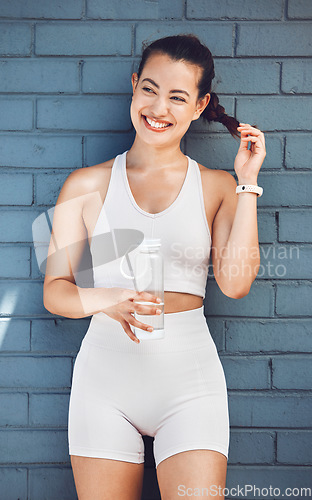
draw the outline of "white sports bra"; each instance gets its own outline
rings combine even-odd
[[[196,161],[187,156],[188,160],[188,170],[182,187],[177,197],[169,207],[158,213],[153,214],[146,212],[137,205],[130,188],[126,171],[126,155],[128,150],[116,157],[113,164],[107,194],[95,227],[90,244],[90,250],[92,259],[94,287],[120,287],[135,290],[132,271],[136,253],[140,250],[140,244],[144,238],[161,238],[161,251],[164,257],[164,291],[170,291],[187,293],[205,297],[206,286],[211,246],[211,237],[206,217],[204,203],[200,170]]]

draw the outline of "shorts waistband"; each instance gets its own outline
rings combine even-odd
[[[164,314],[164,320],[165,336],[163,339],[147,340],[141,340],[139,344],[130,339],[119,322],[111,318],[104,313],[100,313],[93,315],[87,331],[83,341],[106,349],[123,351],[140,354],[140,353],[175,352],[189,350],[195,350],[208,345],[215,346],[208,327],[204,313],[204,304],[201,307],[189,310]],[[134,331],[133,325],[129,327]]]

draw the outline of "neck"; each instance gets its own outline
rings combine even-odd
[[[127,156],[127,167],[136,167],[142,169],[147,168],[155,171],[170,167],[181,167],[181,163],[187,163],[186,157],[182,152],[178,143],[175,147],[171,145],[158,147],[144,143],[136,137],[132,146],[128,151]]]

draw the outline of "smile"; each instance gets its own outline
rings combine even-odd
[[[169,128],[172,124],[170,123],[165,123],[159,122],[152,120],[144,115],[142,115],[145,123],[146,127],[152,130],[159,131],[163,131]]]

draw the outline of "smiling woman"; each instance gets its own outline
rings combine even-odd
[[[217,284],[225,295],[238,299],[247,295],[258,271],[260,262],[257,226],[257,176],[265,156],[265,142],[262,132],[227,115],[216,94],[211,92],[214,67],[211,51],[192,34],[162,38],[145,47],[137,73],[132,74],[133,93],[130,112],[136,135],[131,148],[105,163],[81,169],[69,175],[59,195],[57,216],[53,221],[53,232],[61,248],[69,248],[73,240],[89,242],[93,261],[94,289],[80,289],[75,282],[75,271],[83,250],[81,243],[70,257],[70,276],[46,276],[44,291],[45,305],[52,312],[77,318],[93,315],[75,363],[70,399],[68,426],[69,450],[79,500],[114,498],[122,500],[138,500],[142,490],[144,455],[143,435],[153,436],[155,461],[162,500],[177,499],[178,485],[200,488],[220,487],[219,498],[224,498],[229,444],[229,418],[226,380],[221,362],[205,318],[203,305],[210,256]],[[153,293],[135,291],[121,274],[117,230],[125,228],[142,232],[145,238],[161,238],[164,259],[164,310]],[[240,136],[240,145],[234,164],[239,183],[246,188],[238,195],[236,182],[230,173],[201,165],[181,151],[181,141],[192,121],[201,118],[222,123],[233,136]],[[134,314],[146,315],[157,314],[157,309],[164,313],[165,338],[157,340],[138,341],[130,326],[148,330],[149,325],[135,319]],[[100,237],[111,231],[116,259],[103,261],[107,249]],[[75,210],[69,213],[69,201],[75,199]],[[103,256],[100,265],[94,266],[96,256]],[[240,249],[244,249],[244,260],[240,259]],[[101,193],[95,202],[92,193]]]

